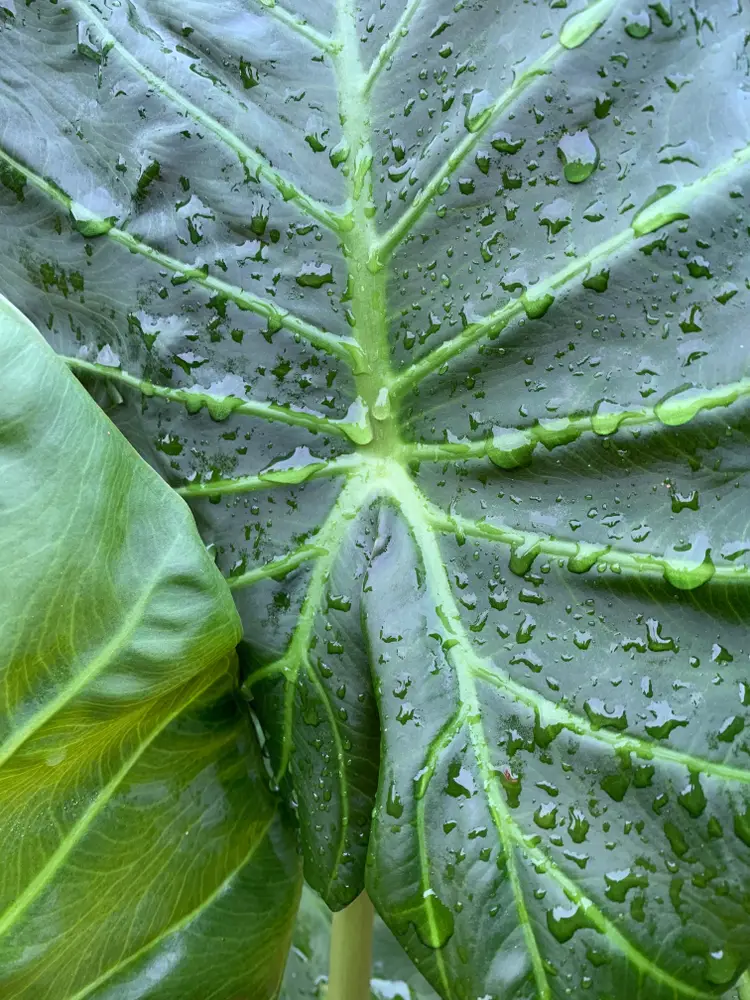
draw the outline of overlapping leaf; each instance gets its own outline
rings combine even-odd
[[[252,658],[247,690],[255,697],[276,775],[299,810],[308,878],[338,907],[362,888],[369,807],[376,804],[366,883],[387,922],[445,1000],[560,998],[586,991],[610,999],[721,996],[748,963],[747,591],[747,282],[750,109],[747,11],[739,4],[602,0],[592,5],[327,0],[299,13],[272,0],[99,5],[77,0],[65,7],[37,3],[4,17],[0,100],[16,114],[0,136],[4,168],[2,288],[33,313],[139,449],[186,496],[234,588]],[[375,795],[373,676],[383,746]]]
[[[283,830],[269,790],[252,725],[236,694],[237,622],[229,591],[206,553],[186,507],[136,455],[24,317],[4,299],[0,301],[0,367],[4,373],[0,409],[0,681],[0,790],[3,863],[0,875],[0,995],[55,1000],[122,998],[274,997],[278,988],[300,889],[294,840]]]

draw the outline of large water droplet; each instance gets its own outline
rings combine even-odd
[[[570,183],[577,184],[586,180],[598,165],[599,159],[599,153],[597,147],[591,139],[587,129],[583,129],[572,134],[565,134],[558,143],[558,156],[562,162],[565,179]]]

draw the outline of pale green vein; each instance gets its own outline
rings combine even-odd
[[[641,759],[655,760],[681,766],[691,772],[704,774],[711,777],[750,785],[750,771],[719,761],[714,761],[666,746],[645,738],[604,729],[595,729],[587,718],[579,715],[514,681],[509,675],[494,664],[488,666],[475,656],[470,667],[475,676],[514,700],[532,709],[545,726],[559,724],[575,735],[605,744],[617,751],[634,754]]]
[[[486,735],[482,723],[482,713],[475,682],[477,657],[463,626],[439,546],[433,532],[428,502],[405,472],[399,478],[394,471],[393,478],[396,488],[393,495],[410,527],[423,558],[425,573],[446,628],[453,643],[448,654],[455,667],[461,703],[468,711],[472,729],[472,744],[483,779],[483,785],[495,806],[504,808],[493,819],[503,841],[513,840],[537,866],[549,872],[571,899],[581,906],[590,920],[620,951],[625,958],[641,973],[683,995],[703,999],[708,995],[677,979],[656,965],[633,945],[589,898],[539,850],[531,846],[502,801],[496,769],[492,762]],[[524,933],[538,987],[541,991],[546,980],[543,963],[531,928],[520,882],[511,869],[514,863],[506,851],[508,870],[521,925],[525,924]],[[551,995],[542,991],[543,998]]]
[[[513,528],[509,526],[481,520],[477,521],[456,515],[448,515],[427,501],[426,514],[432,527],[441,533],[480,538],[506,545],[511,549],[512,557],[520,563],[530,566],[536,556],[543,554],[566,561],[569,571],[579,573],[609,570],[615,574],[630,573],[661,576],[679,589],[691,589],[710,580],[726,583],[748,583],[750,579],[750,567],[743,565],[717,565],[703,562],[695,568],[688,553],[682,561],[677,555],[666,556],[625,550],[607,545],[597,545],[583,541],[577,542]]]
[[[739,1000],[750,1000],[750,974],[746,972],[746,973],[742,975],[738,984]]]
[[[482,338],[496,336],[524,312],[531,319],[543,316],[554,302],[555,292],[566,290],[576,277],[590,273],[594,267],[601,267],[632,246],[636,240],[676,221],[687,219],[693,203],[711,193],[716,193],[742,168],[750,163],[750,145],[739,150],[703,177],[681,188],[660,190],[663,195],[641,211],[636,212],[629,226],[526,291],[520,298],[508,302],[482,320],[472,323],[458,335],[444,342],[393,379],[390,391],[400,393],[416,385],[427,376],[467,350]]]
[[[431,866],[428,853],[425,816],[426,810],[426,795],[438,764],[440,754],[447,748],[466,722],[467,716],[466,708],[462,706],[456,713],[442,728],[429,747],[427,757],[421,770],[416,805],[416,828],[419,854],[420,874],[420,890],[422,894],[422,904],[425,910],[432,940],[439,941],[441,937],[438,921],[435,914],[434,896],[428,891],[432,888],[431,881]],[[442,949],[438,948],[434,953],[445,1000],[453,1000],[453,992]],[[402,915],[407,915],[408,911],[402,911]]]
[[[89,806],[67,833],[39,871],[12,903],[0,916],[0,936],[5,935],[45,889],[49,888],[53,879],[75,848],[91,828],[95,820],[109,803],[127,776],[153,742],[167,727],[180,714],[216,681],[216,677],[202,675],[185,686],[188,697],[179,699],[175,708],[164,715],[146,738],[142,739],[134,751],[107,784],[103,786]],[[222,736],[224,743],[227,738]]]
[[[243,311],[248,311],[265,318],[272,330],[284,328],[321,349],[340,358],[356,372],[364,366],[361,348],[351,337],[340,337],[318,328],[270,302],[209,274],[207,265],[197,266],[188,264],[156,249],[144,241],[112,225],[112,221],[96,216],[77,203],[53,182],[41,177],[0,148],[0,159],[24,176],[26,180],[47,196],[65,208],[70,214],[73,227],[84,236],[99,237],[106,234],[113,241],[173,273],[173,285],[191,281],[233,302]]]
[[[372,88],[382,72],[394,55],[402,40],[407,36],[410,25],[423,0],[409,0],[402,14],[373,61],[367,73],[363,88],[363,98],[369,97]]]
[[[259,567],[237,576],[230,576],[227,580],[229,587],[234,590],[248,587],[267,579],[278,581],[305,563],[317,559],[326,555],[328,550],[320,545],[303,545],[296,550],[277,559],[270,561]]]
[[[701,1000],[718,1000],[715,992],[707,993],[693,987],[657,966],[628,939],[623,935],[614,922],[608,919],[596,903],[584,894],[576,883],[571,879],[543,852],[529,843],[530,839],[525,836],[515,820],[511,817],[509,830],[512,838],[537,869],[547,874],[560,886],[571,901],[578,905],[589,920],[622,954],[642,975],[649,977],[675,991],[675,996],[680,995]]]
[[[453,442],[403,444],[402,453],[409,460],[439,462],[489,458],[505,470],[527,464],[538,444],[550,449],[573,442],[585,434],[592,433],[605,438],[624,429],[635,431],[654,426],[682,426],[704,411],[728,407],[746,400],[750,393],[750,378],[707,389],[689,386],[667,396],[654,407],[621,408],[613,405],[601,405],[592,413],[541,420],[527,427],[497,428],[493,434],[478,441],[460,440]]]
[[[316,691],[328,718],[329,726],[334,745],[335,755],[337,764],[336,771],[339,787],[340,807],[338,843],[327,886],[327,896],[331,893],[337,879],[340,866],[345,852],[349,830],[349,820],[350,808],[346,756],[343,739],[339,727],[339,722],[334,711],[330,695],[306,654],[304,660],[306,674]]]
[[[336,41],[332,38],[320,32],[314,28],[303,18],[289,11],[275,0],[254,0],[269,14],[279,22],[310,42],[326,53],[335,54],[338,48]]]
[[[113,965],[89,984],[65,1000],[85,1000],[97,991],[114,976],[145,956],[172,935],[177,934],[192,923],[229,889],[234,879],[251,861],[254,855],[263,844],[275,817],[275,812],[259,833],[257,838],[241,861],[211,893],[196,907],[182,918],[155,936],[142,947]]]
[[[293,182],[272,166],[266,158],[249,146],[228,128],[143,64],[110,32],[106,24],[85,0],[72,0],[73,6],[89,21],[95,26],[101,37],[106,51],[116,51],[123,61],[156,91],[173,103],[192,119],[210,131],[222,142],[236,153],[244,166],[253,171],[255,182],[265,181],[276,189],[286,201],[293,201],[301,210],[328,228],[339,233],[345,230],[348,224],[340,214],[299,189]]]
[[[458,645],[451,648],[448,655],[454,664],[458,683],[460,703],[468,717],[472,745],[488,796],[491,815],[499,836],[519,920],[529,956],[540,1000],[550,1000],[551,994],[541,953],[532,928],[523,892],[515,865],[513,846],[508,835],[508,825],[511,821],[505,805],[491,789],[496,780],[494,769],[489,761],[489,751],[481,721],[482,715],[473,675],[463,662],[465,656],[471,653],[471,646],[465,634],[450,586],[441,552],[431,527],[425,516],[424,499],[409,477],[404,473],[393,495],[410,527],[422,557],[427,587],[431,585],[437,607],[453,641],[458,641]]]
[[[190,413],[196,413],[204,407],[219,420],[231,414],[242,414],[273,422],[280,422],[287,425],[303,427],[315,433],[334,434],[349,438],[345,421],[331,419],[316,413],[272,403],[244,399],[234,396],[216,396],[203,389],[170,388],[141,379],[113,366],[92,363],[79,358],[65,357],[66,364],[75,372],[98,376],[132,388],[149,398],[154,397],[184,405]]]
[[[379,238],[373,254],[373,262],[384,266],[392,253],[413,228],[436,198],[445,191],[449,179],[484,139],[487,131],[497,119],[515,103],[537,78],[549,73],[556,60],[567,50],[559,42],[555,43],[524,71],[515,76],[513,83],[484,111],[479,125],[466,135],[418,193],[409,207],[393,226]]]
[[[364,467],[364,460],[358,454],[348,454],[335,459],[315,461],[283,471],[275,471],[273,466],[257,475],[232,479],[222,479],[193,483],[176,489],[177,493],[185,497],[195,498],[242,494],[276,487],[280,485],[295,486],[317,479],[351,475]]]
[[[340,358],[355,370],[362,368],[361,350],[352,338],[340,337],[318,328],[270,302],[207,273],[207,267],[190,266],[154,248],[129,233],[113,227],[108,233],[109,238],[130,250],[173,272],[178,284],[190,280],[232,301],[242,310],[249,311],[266,319],[271,329],[285,328],[319,348]]]
[[[81,670],[61,686],[58,694],[34,713],[24,725],[18,727],[0,747],[0,767],[4,766],[13,755],[52,718],[74,699],[89,683],[95,679],[126,649],[136,630],[142,622],[147,609],[163,579],[163,575],[170,565],[173,557],[174,542],[167,550],[164,557],[144,585],[139,596],[128,609],[108,640]]]
[[[368,494],[372,488],[366,475],[352,477],[342,490],[322,526],[310,543],[324,552],[317,559],[291,640],[284,654],[278,659],[250,675],[245,682],[243,689],[248,695],[260,681],[277,676],[283,676],[285,680],[285,707],[283,724],[282,755],[275,777],[278,784],[287,771],[291,754],[294,692],[300,669],[312,670],[307,656],[316,617],[319,611],[326,582],[350,522],[358,515]]]
[[[516,863],[513,840],[510,834],[514,821],[499,788],[495,768],[491,761],[485,733],[481,720],[481,713],[473,717],[470,729],[473,749],[484,781],[493,823],[498,835],[508,874],[525,943],[530,957],[534,978],[538,991],[538,1000],[551,1000],[551,991],[541,951],[533,929]]]
[[[582,257],[576,259],[549,278],[532,287],[521,297],[509,301],[483,319],[470,324],[459,334],[444,342],[396,376],[391,384],[391,392],[397,395],[415,386],[434,371],[441,368],[454,358],[463,354],[480,339],[496,337],[517,318],[525,314],[536,316],[536,303],[544,303],[539,312],[539,316],[551,305],[552,293],[568,285],[578,276],[587,274],[598,263],[609,260],[632,244],[635,237],[632,229],[628,227],[610,239],[598,245]]]

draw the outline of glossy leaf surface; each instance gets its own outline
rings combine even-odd
[[[269,792],[253,727],[236,694],[237,618],[228,589],[205,551],[187,507],[133,451],[28,321],[0,297],[0,579],[0,839],[4,848],[0,880],[0,995],[9,1000],[178,1000],[276,996],[300,888],[295,843],[283,830]]]
[[[0,101],[16,115],[0,137],[4,160],[2,288],[35,316],[143,455],[186,495],[234,590],[252,657],[247,686],[265,727],[274,772],[300,816],[307,879],[336,908],[352,900],[365,881],[383,917],[445,1000],[556,1000],[585,993],[610,1000],[658,1000],[724,995],[750,960],[748,695],[747,353],[750,102],[747,9],[738,2],[493,3],[488,0],[325,0],[297,9],[270,1],[73,3],[34,3],[4,16]]]

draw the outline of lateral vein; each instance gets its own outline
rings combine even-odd
[[[363,97],[368,98],[375,83],[390,60],[394,55],[402,40],[407,35],[411,23],[423,0],[410,0],[402,14],[374,59],[367,73],[363,88]]]
[[[101,18],[85,0],[72,0],[74,7],[95,26],[107,48],[115,51],[141,78],[195,121],[209,130],[222,142],[236,153],[244,166],[254,171],[256,181],[264,180],[278,191],[285,201],[294,201],[303,212],[337,233],[342,232],[346,225],[345,218],[298,188],[295,184],[270,164],[266,158],[248,145],[209,113],[192,102],[187,97],[142,63],[115,37]]]
[[[229,283],[208,274],[208,266],[191,265],[162,252],[126,231],[112,225],[111,221],[95,216],[80,206],[53,182],[41,177],[0,148],[0,159],[19,172],[36,188],[66,209],[70,214],[74,228],[86,235],[93,232],[95,236],[105,235],[132,252],[146,258],[172,272],[178,281],[192,281],[234,302],[241,309],[266,318],[271,328],[285,328],[323,350],[340,358],[356,372],[364,365],[361,348],[352,338],[338,336],[322,330],[270,302]]]
[[[220,396],[214,395],[201,388],[170,388],[136,377],[121,369],[107,365],[92,363],[80,358],[64,357],[63,359],[74,372],[93,375],[125,385],[138,391],[147,398],[155,397],[185,405],[192,414],[205,407],[210,411],[223,416],[230,413],[242,414],[289,425],[303,427],[315,433],[330,433],[347,438],[346,421],[334,420],[313,412],[262,401],[246,400],[236,396]]]
[[[670,396],[655,406],[601,408],[590,413],[539,420],[531,425],[509,428],[496,428],[495,433],[480,440],[460,440],[453,442],[420,442],[403,444],[403,455],[410,460],[436,462],[491,458],[505,470],[525,465],[539,443],[549,450],[573,442],[582,436],[591,433],[601,437],[609,437],[624,429],[635,430],[656,426],[680,427],[696,418],[701,412],[730,407],[750,397],[750,377],[711,388],[690,387]]]
[[[288,10],[275,0],[255,0],[264,10],[270,16],[294,32],[312,43],[325,53],[335,54],[338,47],[335,40],[314,28],[303,18]]]

